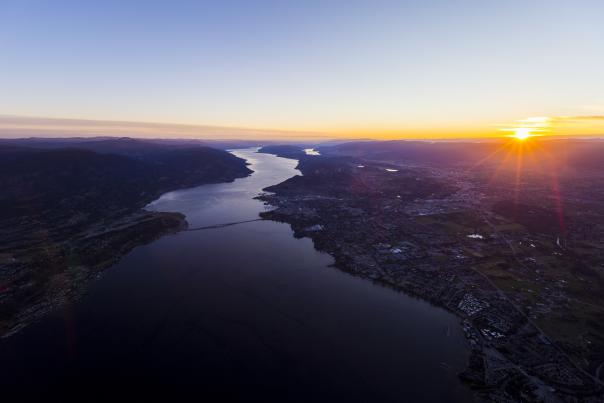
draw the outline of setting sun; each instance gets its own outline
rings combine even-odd
[[[513,137],[517,139],[518,140],[525,140],[531,136],[531,129],[529,128],[516,128],[514,131]]]

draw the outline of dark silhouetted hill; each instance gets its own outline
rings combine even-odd
[[[179,213],[150,212],[141,209],[164,192],[208,183],[227,182],[250,174],[245,161],[225,151],[202,146],[165,145],[134,139],[109,139],[78,141],[59,140],[55,143],[48,139],[42,141],[0,141],[0,262],[0,336],[14,332],[66,300],[81,293],[89,279],[137,246],[151,241],[165,234],[183,229],[186,225],[185,217]]]

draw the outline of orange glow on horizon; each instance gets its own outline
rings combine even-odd
[[[23,117],[0,115],[0,137],[63,137],[119,136],[151,138],[246,139],[294,140],[350,139],[360,138],[379,140],[395,140],[399,139],[420,140],[492,139],[510,137],[520,140],[536,136],[604,136],[604,116],[579,116],[533,117],[518,120],[513,123],[490,124],[486,122],[458,122],[449,124],[445,122],[418,122],[414,124],[379,124],[330,126],[318,125],[265,126],[260,128],[222,124],[203,125],[194,123],[171,123],[124,121]]]

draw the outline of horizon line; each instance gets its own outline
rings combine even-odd
[[[398,140],[419,141],[490,141],[507,138],[510,136],[498,135],[473,135],[443,134],[434,136],[430,135],[406,135],[382,137],[378,136],[356,136],[352,134],[336,133],[325,131],[279,129],[275,128],[260,128],[237,126],[228,126],[148,121],[122,120],[110,120],[83,118],[66,118],[0,114],[0,139],[15,139],[38,138],[42,139],[79,138],[118,138],[122,137],[163,140],[199,140],[214,141],[245,140],[254,141],[282,139],[288,141],[303,140],[344,141],[394,141]],[[544,139],[596,139],[604,137],[604,133],[589,134],[577,133],[566,135],[553,135],[537,136]]]

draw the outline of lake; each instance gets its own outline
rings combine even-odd
[[[97,391],[153,397],[155,393],[189,393],[195,400],[294,401],[348,401],[371,402],[414,401],[443,402],[467,401],[471,396],[456,376],[463,369],[469,354],[457,317],[437,307],[330,267],[334,259],[314,249],[311,239],[296,239],[288,224],[266,221],[256,221],[212,229],[181,232],[138,247],[91,284],[88,294],[77,302],[61,307],[43,320],[0,342],[0,383],[37,385],[37,391],[68,389],[87,393]],[[296,161],[248,150],[233,150],[234,154],[249,161],[253,174],[232,183],[207,185],[168,193],[149,205],[147,209],[184,212],[191,228],[256,219],[266,206],[254,198],[264,188],[297,174]]]

